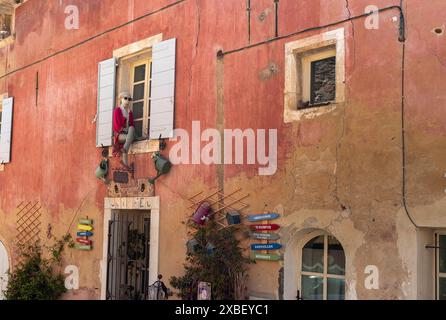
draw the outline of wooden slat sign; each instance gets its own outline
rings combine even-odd
[[[281,227],[279,225],[275,224],[254,224],[250,226],[252,230],[259,231],[266,231],[277,230]]]
[[[281,260],[281,256],[280,255],[270,254],[266,254],[254,253],[251,255],[251,259],[256,260],[274,261],[278,261]]]
[[[276,240],[280,239],[280,235],[276,233],[265,233],[257,232],[253,232],[249,234],[252,239],[265,240]]]
[[[280,215],[276,213],[269,213],[265,214],[251,215],[248,216],[248,220],[251,222],[256,222],[266,220],[272,220],[276,219],[280,217]]]
[[[269,244],[252,244],[251,246],[251,250],[277,250],[281,248],[282,246],[281,244],[277,243],[271,243]]]

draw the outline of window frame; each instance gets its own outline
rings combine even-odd
[[[284,122],[287,123],[304,119],[310,119],[320,114],[323,114],[335,110],[337,104],[345,102],[345,32],[344,28],[339,28],[305,38],[286,43],[285,46],[285,73],[284,106]],[[328,104],[316,105],[318,108],[299,108],[300,101],[303,101],[303,84],[304,80],[302,60],[301,57],[314,54],[318,52],[322,52],[328,48],[335,48],[336,66],[336,99]]]
[[[118,66],[116,77],[116,95],[119,95],[119,92],[126,90],[130,91],[128,87],[129,79],[123,81],[123,65],[130,59],[140,55],[148,53],[151,58],[152,49],[154,45],[163,41],[163,34],[159,33],[150,37],[123,46],[114,50],[113,53],[113,57],[117,60]],[[159,151],[159,140],[155,140],[145,139],[147,140],[134,141],[130,147],[129,154],[143,154],[157,152]],[[112,147],[110,147],[110,157],[112,154]],[[118,103],[115,100],[115,105]]]
[[[130,71],[129,86],[132,98],[134,95],[133,89],[135,84],[143,83],[143,81],[134,82],[135,70],[137,66],[145,65],[146,69],[144,83],[145,83],[144,90],[143,109],[143,117],[138,119],[134,118],[134,122],[142,120],[142,135],[141,137],[143,141],[149,137],[150,123],[151,92],[151,85],[152,77],[151,79],[152,69],[152,56],[150,52],[149,56],[133,62],[130,65]],[[132,112],[133,110],[133,106],[136,100],[132,100]],[[138,100],[139,102],[142,100]]]
[[[321,230],[317,230],[306,235],[300,242],[298,248],[298,261],[297,265],[298,289],[302,297],[303,280],[303,276],[315,276],[323,278],[323,300],[326,301],[328,297],[328,279],[340,279],[344,280],[344,299],[345,301],[346,283],[345,285],[347,270],[345,270],[344,275],[337,275],[328,273],[328,236],[332,236],[339,242],[337,238],[329,233]],[[323,269],[323,273],[312,272],[306,271],[302,271],[303,250],[306,244],[313,239],[319,236],[324,236],[324,252],[323,261],[324,265]],[[345,259],[345,269],[347,264],[345,250],[343,246],[343,250]]]
[[[435,300],[439,300],[440,296],[440,278],[446,279],[446,273],[444,273],[440,272],[440,236],[445,236],[446,238],[446,231],[442,230],[443,231],[435,231],[434,234],[435,251],[434,258],[434,276],[435,290],[434,288],[435,294]]]
[[[2,114],[3,100],[9,97],[9,94],[7,93],[2,93],[4,94],[0,94],[0,137],[1,135],[1,124]],[[3,172],[5,169],[5,165],[0,163],[0,172]]]

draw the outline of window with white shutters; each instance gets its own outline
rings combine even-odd
[[[120,104],[116,99],[116,92],[129,91],[133,98],[132,108],[137,136],[147,141],[147,139],[154,140],[173,137],[174,121],[175,91],[176,47],[176,38],[159,42],[126,55],[118,56],[119,61],[115,58],[99,62],[98,89],[97,134],[96,147],[112,146],[113,128],[113,110]],[[136,141],[130,149],[130,153],[137,150],[148,150],[149,146],[141,148],[134,146],[146,143],[142,141]]]
[[[97,117],[96,121],[97,125],[96,146],[101,147],[111,146],[113,133],[112,134],[113,113],[115,102],[116,65],[116,60],[112,58],[99,63],[98,72],[98,104]]]
[[[1,110],[0,131],[0,164],[10,163],[11,159],[11,150],[12,128],[13,104],[13,97],[3,99],[2,104]]]
[[[170,39],[154,45],[152,52],[152,70],[151,93],[150,131],[150,139],[169,138],[173,137],[174,119],[175,91],[175,78],[176,56],[176,39]]]

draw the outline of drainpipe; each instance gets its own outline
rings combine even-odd
[[[405,23],[403,7],[403,0],[400,0],[400,21],[399,36],[399,40],[402,44],[402,55],[401,78],[401,89],[401,127],[402,149],[402,194],[403,206],[406,214],[409,219],[413,225],[417,228],[419,227],[414,220],[412,216],[409,211],[407,203],[407,196],[406,179],[407,173],[406,144],[405,123],[406,125],[405,116],[405,60],[406,48],[405,43],[406,39],[405,32],[406,27]]]

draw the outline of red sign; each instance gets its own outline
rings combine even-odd
[[[281,227],[279,225],[275,224],[253,224],[255,225],[251,225],[251,229],[257,231],[268,231],[277,230]]]
[[[92,241],[87,239],[78,238],[75,240],[79,243],[87,245],[91,245],[92,243]]]

